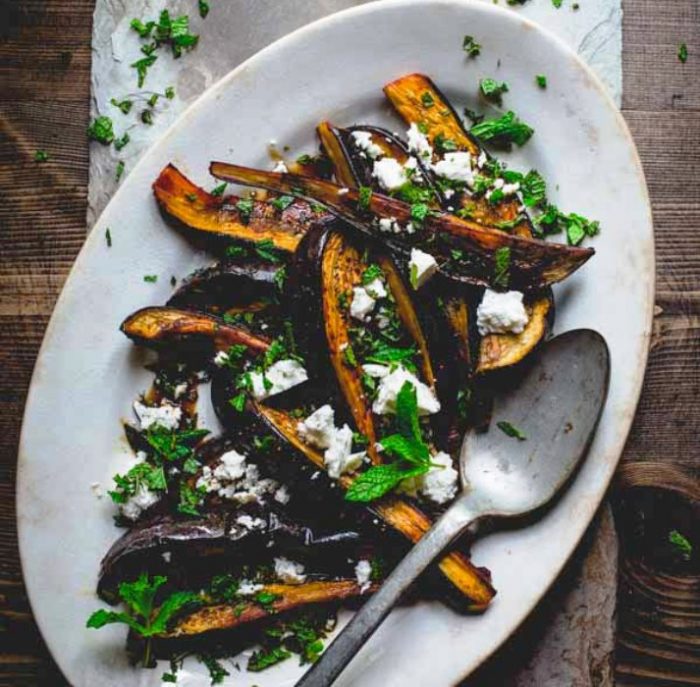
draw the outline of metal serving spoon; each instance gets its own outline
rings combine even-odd
[[[591,441],[606,398],[609,376],[609,351],[602,336],[591,330],[568,331],[544,345],[522,377],[494,402],[492,427],[487,433],[467,435],[462,450],[460,464],[463,492],[443,515],[397,566],[378,591],[360,610],[322,656],[298,682],[296,687],[329,687],[384,619],[402,595],[443,550],[471,524],[482,518],[510,518],[524,515],[541,508],[562,490],[585,454]],[[510,437],[495,426],[500,421],[509,422],[527,435],[525,441]]]

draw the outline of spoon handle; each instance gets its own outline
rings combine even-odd
[[[461,533],[480,515],[468,506],[469,498],[466,494],[452,505],[435,524],[413,547],[397,566],[378,591],[368,600],[326,650],[319,659],[298,682],[296,687],[329,687],[384,619],[403,594],[417,578],[443,550],[447,545]]]

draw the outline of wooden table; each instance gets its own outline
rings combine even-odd
[[[624,0],[624,111],[643,160],[654,209],[658,260],[657,308],[650,361],[642,398],[613,494],[623,548],[620,582],[617,681],[620,685],[700,685],[700,526],[700,513],[690,503],[700,504],[700,68],[700,2],[696,0]],[[64,685],[32,618],[23,586],[16,539],[14,485],[17,444],[25,396],[39,345],[55,300],[84,239],[88,166],[88,123],[92,0],[12,0],[0,3],[0,117],[0,423],[0,685]],[[664,543],[668,530],[674,528],[696,536],[694,560],[684,564],[671,561]],[[685,66],[675,57],[681,41],[687,42],[690,56]],[[32,159],[36,149],[48,150],[50,161],[39,164]]]

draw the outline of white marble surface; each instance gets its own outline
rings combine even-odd
[[[124,179],[146,149],[161,135],[180,113],[208,87],[258,50],[284,35],[318,18],[349,7],[364,4],[369,0],[210,0],[211,11],[206,19],[200,19],[194,0],[101,0],[97,0],[93,24],[92,116],[111,115],[118,136],[127,129],[132,141],[118,154],[112,146],[91,145],[87,224],[90,229],[118,186],[114,173],[119,158],[125,162]],[[580,10],[571,10],[574,0],[565,0],[561,9],[555,9],[550,0],[530,0],[511,9],[545,26],[577,50],[600,76],[615,101],[620,104],[622,87],[621,52],[621,0],[580,0]],[[145,19],[155,17],[166,4],[173,16],[184,13],[190,14],[191,31],[200,35],[199,46],[176,61],[162,48],[159,58],[149,72],[143,89],[148,95],[139,99],[129,115],[125,116],[110,104],[110,99],[138,93],[135,70],[129,65],[140,57],[140,39],[128,25],[133,17]],[[153,91],[162,92],[169,85],[175,86],[176,96],[171,102],[160,98],[152,127],[143,125],[138,118],[148,96]],[[488,37],[477,37],[486,45]]]

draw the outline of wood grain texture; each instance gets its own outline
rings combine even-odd
[[[0,5],[0,253],[0,507],[0,685],[62,685],[63,679],[48,655],[31,615],[20,572],[14,515],[14,483],[17,443],[24,400],[36,354],[52,307],[85,235],[88,147],[85,131],[88,122],[91,24],[94,0],[18,0]],[[654,460],[686,470],[691,482],[700,476],[697,433],[700,410],[700,193],[696,172],[700,165],[700,5],[696,0],[624,0],[623,51],[624,92],[623,110],[642,156],[654,210],[658,263],[657,304],[652,353],[638,413],[623,459],[625,465]],[[672,566],[659,576],[657,557],[626,545],[632,540],[636,521],[617,511],[623,549],[617,682],[624,686],[698,684],[700,613],[698,570]],[[685,508],[664,501],[664,527],[699,527]],[[641,503],[635,512],[644,512],[646,488],[619,491],[616,506]],[[679,42],[687,42],[690,56],[685,66],[676,57]],[[48,151],[50,162],[37,164],[32,157],[36,148]],[[655,471],[652,478],[663,485],[672,479]]]

